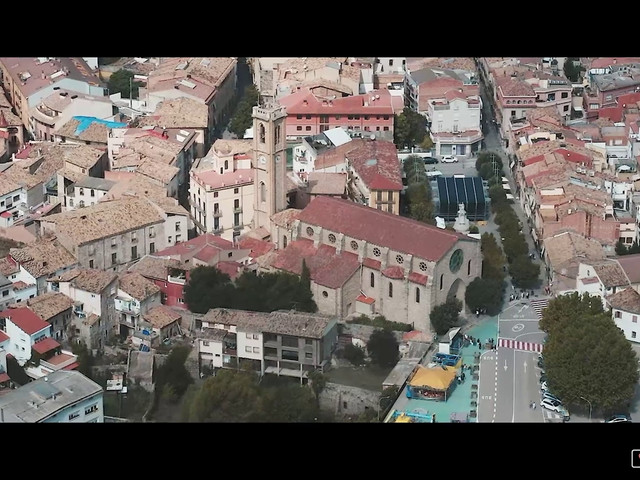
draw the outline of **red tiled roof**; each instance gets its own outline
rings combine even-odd
[[[272,250],[273,250],[274,246],[271,242],[266,241],[250,237],[245,237],[240,240],[238,244],[241,249],[251,249],[251,257],[255,259],[266,254]]]
[[[423,285],[427,285],[428,276],[415,272],[411,272],[408,276],[408,280],[411,282],[416,283]]]
[[[1,343],[10,339],[10,338],[4,331],[0,330],[0,343]]]
[[[396,147],[393,142],[381,140],[369,140],[349,151],[346,156],[350,164],[365,184],[369,189],[388,190],[393,190],[400,191],[403,189],[402,182],[402,175]]]
[[[342,252],[336,255],[336,248],[326,245],[320,245],[317,249],[312,241],[307,239],[300,239],[289,243],[285,249],[280,250],[274,262],[272,267],[300,275],[302,270],[302,264],[303,258],[310,272],[311,279],[316,283],[333,289],[341,287],[360,267],[357,254]]]
[[[232,280],[236,278],[240,271],[242,264],[238,262],[232,261],[221,261],[217,263],[216,268],[220,271],[229,275]]]
[[[383,275],[389,278],[396,279],[403,279],[404,277],[404,269],[400,267],[396,266],[390,266],[392,267],[388,267],[381,272],[382,274]]]
[[[51,326],[45,321],[28,308],[26,307],[20,307],[18,308],[11,308],[5,311],[1,314],[10,318],[15,325],[29,335],[31,335],[44,329]]]
[[[56,348],[60,346],[60,343],[50,337],[46,337],[46,338],[42,340],[35,343],[31,348],[41,355]]]
[[[587,277],[589,278],[585,278],[581,279],[581,283],[584,284],[590,284],[599,283],[599,279],[596,277]]]
[[[363,94],[337,98],[329,101],[324,101],[318,98],[309,89],[305,88],[279,99],[279,104],[285,107],[288,115],[306,114],[313,115],[342,115],[353,114],[376,115],[393,115],[394,113],[390,94],[388,90],[378,90]],[[379,96],[372,102],[371,97]]]
[[[240,169],[230,172],[221,174],[214,170],[210,170],[202,172],[192,172],[193,176],[200,185],[207,185],[214,189],[233,186],[247,185],[253,183],[254,172],[253,169]]]
[[[67,367],[63,367],[63,370],[73,370],[79,367],[79,363],[77,362],[75,362],[71,364],[66,366]]]
[[[371,304],[375,303],[375,299],[362,294],[356,298],[356,301],[363,302],[361,303]]]
[[[381,266],[381,261],[375,260],[367,257],[363,259],[363,263],[362,261],[363,266],[377,270],[380,270]]]
[[[414,220],[342,199],[320,196],[303,209],[298,218],[301,222],[322,227],[327,230],[342,233],[353,238],[366,241],[375,245],[387,247],[398,252],[410,254],[429,261],[439,261],[459,240],[477,242],[477,240],[458,233],[443,229]]]

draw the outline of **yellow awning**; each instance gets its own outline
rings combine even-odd
[[[429,388],[435,390],[447,390],[456,377],[457,367],[449,366],[429,368],[420,366],[416,371],[408,384],[414,387],[420,387]]]

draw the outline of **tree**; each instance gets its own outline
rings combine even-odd
[[[6,358],[7,370],[7,374],[13,382],[20,386],[22,386],[28,383],[32,380],[27,374],[22,366],[17,361],[14,356],[7,355]]]
[[[343,350],[343,357],[350,362],[353,366],[360,366],[365,364],[365,359],[366,355],[364,349],[358,346],[351,344],[347,344]]]
[[[567,57],[564,63],[563,67],[563,71],[567,79],[574,83],[578,83],[580,81],[580,77],[581,73],[585,68],[581,66],[576,66],[574,62],[579,62],[580,61],[578,57]]]
[[[259,93],[254,84],[251,84],[244,89],[243,96],[238,105],[234,114],[229,123],[228,130],[233,133],[239,138],[243,139],[246,131],[252,126],[253,120],[253,107],[259,105]]]
[[[367,343],[367,351],[373,364],[384,368],[393,366],[398,362],[399,356],[399,344],[392,330],[377,329],[372,332]]]
[[[479,227],[476,225],[471,225],[469,231],[469,233],[474,234],[478,234],[479,232]]]
[[[458,325],[460,320],[459,314],[462,309],[462,302],[455,297],[450,297],[445,303],[435,306],[432,310],[430,317],[431,324],[437,335],[444,335],[449,329]]]
[[[482,278],[489,279],[493,279],[501,282],[504,280],[505,274],[504,267],[506,263],[506,259],[500,247],[497,243],[495,236],[491,233],[486,232],[481,237],[481,250],[483,259],[482,268]]]
[[[544,352],[545,368],[549,386],[567,405],[584,406],[584,399],[588,399],[594,408],[609,412],[626,407],[633,397],[639,377],[637,356],[621,330],[617,327],[609,312],[603,312],[600,297],[574,294],[559,296],[550,301],[548,307],[544,310],[540,325],[548,334]]]
[[[409,148],[421,143],[424,139],[426,135],[426,118],[422,115],[412,110],[406,106],[401,113],[395,116],[394,123],[394,142],[399,149],[405,148]]]
[[[171,350],[165,361],[157,370],[155,376],[155,380],[156,388],[159,388],[162,393],[174,402],[184,394],[193,380],[185,366],[185,361],[190,352],[191,348],[186,346],[177,346]]]
[[[189,280],[184,289],[184,297],[186,303],[191,311],[197,313],[206,313],[212,308],[233,308],[234,295],[235,289],[228,274],[222,272],[213,266],[199,266],[191,270]]]
[[[256,421],[265,422],[295,423],[300,422],[310,423],[319,417],[319,407],[313,392],[308,388],[299,384],[299,382],[293,383],[291,379],[281,377],[281,381],[272,386],[259,389],[258,408],[259,413]]]
[[[185,401],[184,416],[184,421],[197,423],[208,422],[253,422],[260,416],[259,407],[259,389],[257,376],[253,373],[222,369],[214,377],[210,377],[205,380],[199,389],[195,390]]]
[[[121,98],[132,98],[136,99],[139,98],[139,88],[143,83],[133,80],[135,74],[128,70],[121,69],[111,74],[108,80],[107,85],[110,94],[121,93]],[[131,88],[133,91],[133,97],[131,97]]]
[[[512,281],[515,286],[520,288],[529,289],[537,286],[540,282],[540,264],[532,261],[528,255],[518,255],[513,260],[509,267],[509,272],[512,278]]]
[[[629,250],[625,244],[623,243],[622,239],[619,238],[616,243],[615,246],[615,253],[620,256],[630,254]]]
[[[489,315],[494,315],[500,312],[503,303],[504,285],[503,281],[494,279],[475,278],[467,287],[465,293],[465,300],[467,305],[472,312],[478,309],[486,309]]]
[[[94,358],[84,342],[73,342],[71,349],[73,354],[77,355],[77,360],[79,365],[77,369],[79,371],[84,375],[88,377],[93,379],[92,368],[94,364]]]
[[[310,372],[308,376],[310,386],[318,404],[319,404],[319,398],[322,391],[325,387],[327,382],[327,378],[320,370],[315,370]]]

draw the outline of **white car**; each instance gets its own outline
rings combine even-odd
[[[559,413],[563,413],[566,411],[562,403],[558,400],[554,400],[547,398],[543,398],[540,403],[540,406],[551,411]]]
[[[441,162],[444,163],[457,163],[458,161],[457,157],[456,157],[452,155],[444,155],[443,157],[442,155]]]

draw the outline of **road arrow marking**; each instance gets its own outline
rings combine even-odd
[[[527,364],[526,360],[523,364],[525,373],[526,373],[527,368]]]
[[[505,358],[504,369],[506,372],[508,368],[506,359]]]

